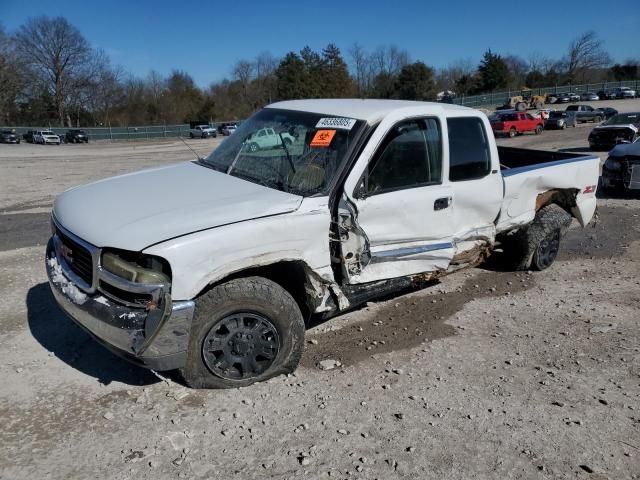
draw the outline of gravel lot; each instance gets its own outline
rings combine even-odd
[[[571,228],[553,267],[542,273],[507,272],[492,264],[448,276],[435,286],[367,306],[309,329],[305,356],[297,373],[243,389],[223,391],[189,391],[173,380],[131,365],[98,346],[59,311],[47,286],[43,258],[52,201],[63,189],[116,174],[193,158],[193,154],[179,141],[50,146],[0,145],[0,298],[0,422],[0,479],[45,478],[362,478],[466,479],[470,478],[603,479],[640,479],[640,198],[599,199],[599,221],[585,229]],[[586,151],[590,123],[572,129],[500,140],[501,144],[532,148]],[[596,102],[623,111],[640,110],[640,100]],[[215,147],[221,139],[187,141],[202,155]],[[319,360],[339,360],[341,367],[320,371]]]

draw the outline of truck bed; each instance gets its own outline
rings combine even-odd
[[[530,170],[536,167],[541,168],[547,166],[543,164],[559,162],[571,162],[585,160],[593,158],[592,156],[577,153],[573,153],[536,150],[511,147],[497,146],[499,159],[503,175],[514,174],[523,171],[523,169]]]
[[[552,190],[561,190],[571,192],[575,195],[576,206],[571,210],[573,214],[583,226],[589,222],[595,210],[596,202],[595,193],[599,178],[600,160],[598,156],[561,152],[541,151],[508,147],[497,147],[504,185],[504,202],[496,227],[498,233],[508,231],[531,222],[536,214],[536,203],[538,196]]]

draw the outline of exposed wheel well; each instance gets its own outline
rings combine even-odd
[[[266,278],[276,283],[286,290],[294,299],[298,305],[306,324],[311,316],[312,311],[309,305],[309,294],[305,288],[308,284],[307,273],[308,267],[303,261],[283,261],[268,265],[253,267],[233,273],[207,286],[198,296],[218,285],[233,279],[256,276]]]
[[[556,204],[562,208],[573,217],[575,217],[573,210],[576,205],[576,198],[578,191],[577,189],[552,189],[538,195],[536,199],[536,203],[535,208],[536,212],[542,208],[550,204]]]

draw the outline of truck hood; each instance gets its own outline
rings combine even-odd
[[[613,129],[628,128],[633,131],[637,133],[638,131],[638,127],[633,124],[613,124],[609,125],[601,125],[594,128],[593,130],[598,131]]]
[[[53,212],[57,222],[72,233],[97,247],[110,247],[138,251],[162,241],[198,231],[238,222],[295,211],[299,206],[303,197],[262,186],[189,162],[118,176],[68,190],[55,200]]]

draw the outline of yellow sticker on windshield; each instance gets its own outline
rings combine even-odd
[[[336,133],[336,130],[318,130],[315,134],[310,144],[311,147],[329,147]]]

